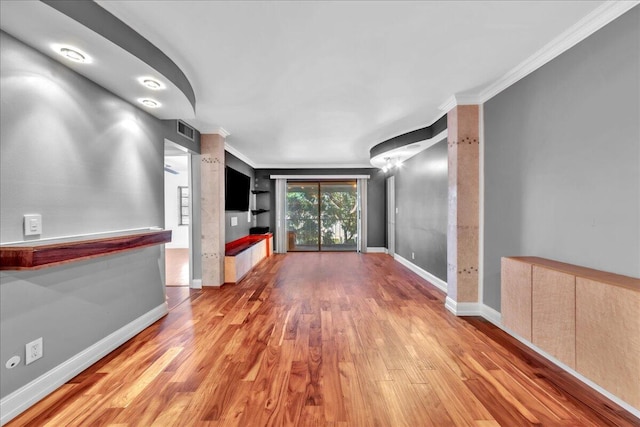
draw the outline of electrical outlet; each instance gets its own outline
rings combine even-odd
[[[26,344],[26,355],[25,360],[26,366],[33,362],[39,359],[43,356],[43,338],[41,337],[31,342]]]
[[[416,259],[415,258],[415,254],[413,251],[411,254],[412,260]]]

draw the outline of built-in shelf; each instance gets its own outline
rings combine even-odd
[[[251,190],[251,193],[254,194],[265,194],[270,192],[267,190]]]
[[[0,270],[34,270],[117,253],[170,242],[171,238],[171,230],[150,229],[133,230],[69,237],[57,239],[47,239],[7,244],[0,245]]]
[[[255,215],[261,214],[270,211],[267,209],[254,209],[256,210],[251,210],[252,214]]]

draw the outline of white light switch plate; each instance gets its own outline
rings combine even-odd
[[[236,217],[231,217],[231,226],[237,226],[238,224],[238,218]]]
[[[24,236],[36,235],[40,235],[42,232],[42,216],[39,214],[25,214],[24,217]]]

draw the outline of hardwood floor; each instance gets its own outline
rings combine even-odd
[[[638,426],[640,421],[539,357],[494,326],[478,318],[460,319],[444,310],[444,294],[383,254],[329,253],[296,253],[270,257],[239,283],[195,293],[166,316],[13,421],[8,425],[53,426],[388,426]]]
[[[173,248],[165,250],[165,267],[166,287],[172,287],[189,286],[189,248]]]

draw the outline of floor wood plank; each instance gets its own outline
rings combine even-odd
[[[173,306],[170,313],[8,424],[12,426],[302,426],[476,426],[480,427],[540,425],[549,426],[639,426],[638,419],[568,375],[490,323],[478,318],[457,318],[444,308],[444,294],[386,255],[346,253],[293,253],[269,257],[238,284],[190,292],[185,301]]]

